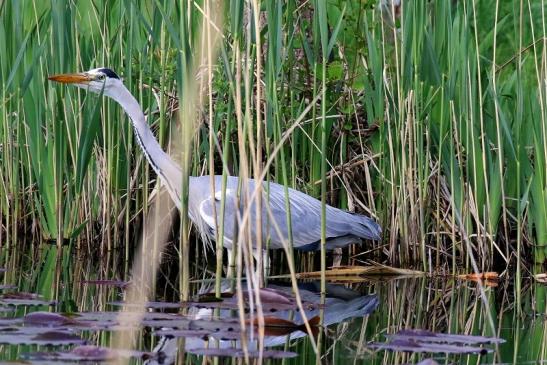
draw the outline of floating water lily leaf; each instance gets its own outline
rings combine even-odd
[[[31,306],[48,305],[50,306],[58,304],[56,303],[58,302],[45,300],[39,294],[22,292],[16,292],[12,293],[7,293],[0,295],[0,305],[14,305]]]
[[[438,333],[426,330],[418,329],[404,329],[393,335],[387,336],[393,339],[409,339],[421,342],[453,343],[474,345],[481,344],[496,344],[503,343],[506,341],[500,338],[480,336],[451,334]]]
[[[206,338],[210,335],[210,331],[202,330],[184,330],[164,329],[154,331],[154,335],[158,336],[173,337],[196,338]]]
[[[239,321],[235,318],[220,319],[206,318],[194,319],[177,314],[159,313],[117,312],[92,312],[92,313],[80,313],[77,318],[78,323],[70,326],[74,328],[88,328],[108,330],[118,330],[144,326],[152,328],[161,328],[165,327],[183,330],[204,330],[213,333],[221,331],[226,331],[239,330]],[[83,322],[85,326],[80,326],[78,322]]]
[[[240,340],[241,334],[243,330],[237,319],[229,319],[224,321],[216,320],[205,320],[201,319],[189,321],[186,325],[188,327],[184,329],[163,329],[153,332],[157,336],[180,337],[209,338],[209,336],[221,340]],[[264,326],[265,336],[284,336],[297,331],[306,332],[306,328],[303,324],[299,324],[285,319],[273,317],[264,317]],[[246,328],[248,333],[251,330],[256,332],[259,326],[259,320],[256,318],[252,320],[246,320]],[[319,320],[319,315],[309,321],[310,326],[314,334],[318,330]],[[182,324],[176,322],[174,327]]]
[[[98,359],[96,360],[105,359],[110,359],[115,357],[115,353],[112,349],[104,347],[94,346],[79,346],[71,350],[70,353],[72,355],[78,356],[85,359]]]
[[[422,343],[409,340],[400,340],[393,340],[387,343],[372,343],[367,346],[371,348],[379,350],[387,350],[403,352],[424,353],[434,353],[457,354],[485,354],[493,350],[480,347],[470,346],[462,346],[446,344],[432,343]]]
[[[36,312],[29,313],[23,317],[23,322],[25,325],[55,327],[65,326],[72,325],[80,325],[81,323],[73,319],[58,313],[48,312],[43,312],[40,311]]]
[[[71,330],[65,330],[57,329],[53,330],[49,328],[35,327],[13,327],[11,328],[4,328],[0,329],[0,343],[12,345],[28,345],[32,344],[37,345],[46,345],[55,346],[81,344],[85,344],[87,342]]]
[[[187,351],[189,352],[198,355],[214,356],[225,357],[239,357],[237,358],[245,357],[244,351],[240,349],[215,349],[211,348],[207,349],[192,349]],[[272,350],[264,350],[262,356],[267,359],[274,359],[293,358],[298,356],[298,354],[293,352]],[[247,355],[251,358],[259,358],[259,352],[249,351]]]
[[[134,358],[149,359],[155,356],[153,353],[140,351],[128,350],[112,349],[103,347],[95,346],[78,346],[73,349],[68,353],[72,356],[77,357],[81,360],[86,360],[88,361],[92,359],[96,361],[119,358]]]
[[[87,285],[108,286],[124,288],[128,286],[130,282],[118,280],[82,280],[84,281],[80,281],[80,283]]]
[[[39,352],[24,354],[21,356],[27,360],[38,361],[107,361],[119,358],[129,358],[148,359],[153,358],[156,354],[146,352],[127,350],[116,350],[103,347],[85,345],[76,347],[68,352]]]
[[[76,333],[71,329],[64,329],[45,327],[22,326],[16,327],[18,326],[6,326],[4,327],[0,327],[0,335],[10,335],[17,336],[21,335],[28,336],[35,336],[54,331],[59,331],[66,332],[71,334]]]
[[[407,330],[402,330],[397,333],[392,335],[388,335],[389,341],[386,343],[372,343],[367,346],[374,349],[422,353],[422,352],[439,353],[464,354],[484,354],[493,350],[486,347],[479,347],[482,345],[500,343],[506,342],[503,339],[491,337],[464,335],[436,333],[431,331],[415,329],[409,329]]]
[[[177,324],[182,321],[186,324],[189,320],[182,316],[164,313],[160,313],[148,312],[144,313],[132,312],[84,312],[76,314],[72,323],[68,325],[72,328],[102,330],[124,330],[144,326],[155,328],[164,326],[171,327],[170,323]]]
[[[33,341],[38,341],[50,344],[65,344],[85,343],[85,341],[78,336],[70,332],[56,330],[50,331],[39,334],[32,338]]]
[[[333,267],[325,271],[326,278],[350,277],[369,276],[422,276],[426,274],[420,271],[396,268],[383,265],[376,265],[372,266],[345,266]],[[317,279],[321,277],[321,271],[317,271],[315,272],[308,272],[295,274],[298,279]]]
[[[217,340],[226,341],[241,341],[242,339],[241,332],[227,331],[221,331],[209,335],[209,338],[213,338]],[[246,338],[248,339],[250,335],[250,331],[249,330]],[[266,336],[268,336],[267,333]]]

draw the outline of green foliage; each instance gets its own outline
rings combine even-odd
[[[469,264],[472,256],[485,268],[496,262],[508,262],[515,252],[522,258],[543,263],[547,252],[546,97],[541,78],[545,74],[542,18],[532,16],[542,11],[539,0],[523,4],[493,1],[406,2],[394,15],[374,1],[328,1],[304,3],[264,1],[261,5],[260,24],[255,24],[250,3],[233,0],[224,10],[223,37],[213,79],[213,130],[220,148],[209,146],[207,125],[203,124],[192,155],[194,173],[208,170],[208,156],[213,150],[216,174],[227,168],[233,174],[252,170],[272,156],[274,162],[267,177],[339,205],[377,216],[384,227],[385,258],[393,263],[422,266],[429,271],[441,265]],[[0,77],[1,87],[0,139],[3,147],[0,159],[1,213],[9,242],[16,242],[20,229],[38,223],[40,236],[58,240],[78,236],[78,242],[93,242],[98,236],[107,248],[121,243],[129,250],[138,231],[132,223],[147,209],[151,175],[137,148],[123,112],[117,106],[97,96],[45,82],[47,75],[104,66],[116,69],[140,102],[166,149],[174,94],[183,97],[182,81],[200,49],[192,39],[204,29],[197,3],[189,9],[178,9],[178,2],[156,1],[35,2],[30,0],[3,2],[0,6]],[[320,95],[318,103],[275,156],[269,155],[311,100]],[[261,54],[262,135],[257,135],[256,66]],[[239,135],[236,125],[238,107],[242,112],[245,135]],[[262,161],[242,165],[242,153]],[[260,139],[262,151],[253,150]]]

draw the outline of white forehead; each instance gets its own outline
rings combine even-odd
[[[122,79],[112,70],[108,68],[104,67],[99,67],[101,68],[95,68],[88,71],[86,72],[90,75],[105,75],[108,77],[106,78],[120,80]]]

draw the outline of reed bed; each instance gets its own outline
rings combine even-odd
[[[105,66],[115,69],[140,102],[160,142],[176,156],[189,174],[218,174],[260,178],[302,190],[330,204],[376,217],[383,227],[383,241],[344,249],[344,262],[361,263],[371,259],[402,267],[414,267],[427,272],[471,270],[507,269],[517,276],[515,292],[519,293],[521,277],[545,263],[547,235],[546,62],[547,44],[544,1],[502,2],[498,0],[443,2],[336,1],[284,2],[232,1],[228,3],[149,1],[46,2],[27,0],[0,2],[0,74],[2,107],[0,111],[0,243],[4,262],[24,249],[54,242],[59,250],[116,261],[127,273],[143,228],[150,219],[148,206],[161,187],[139,151],[123,111],[108,100],[74,89],[55,86],[45,82],[47,75]],[[177,242],[164,256],[180,266],[180,298],[188,297],[191,266],[205,261],[219,277],[223,261],[220,236],[216,251],[206,250],[182,214],[179,225],[173,224],[171,239]],[[323,271],[331,262],[324,250],[316,256],[291,251],[270,253],[279,271],[285,274],[298,261],[304,270],[319,262]],[[238,277],[255,267],[248,247],[241,247]],[[219,7],[224,20],[205,27],[209,6]],[[184,121],[187,102],[197,104],[191,129]],[[190,95],[184,89],[187,79],[195,79],[202,89]],[[205,56],[205,71],[196,68],[199,56]],[[210,36],[195,37],[203,31]]]

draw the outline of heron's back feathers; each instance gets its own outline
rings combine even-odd
[[[261,219],[262,223],[261,228],[263,242],[269,242],[271,248],[281,248],[292,238],[293,247],[302,250],[319,250],[321,240],[321,201],[294,189],[286,188],[282,185],[263,182]],[[348,212],[326,205],[326,227],[327,249],[330,250],[339,247],[344,247],[351,243],[360,243],[362,239],[377,240],[381,238],[381,229],[379,225],[368,217],[358,214]],[[192,177],[190,181],[189,212],[191,218],[197,225],[201,232],[205,231],[214,237],[222,216],[221,203],[223,196],[222,189],[221,176],[216,176],[214,194],[211,188],[209,175],[200,177]],[[238,227],[244,214],[244,200],[240,196],[238,201],[239,178],[235,177],[228,177],[225,194],[224,227],[224,243],[226,247],[231,248],[233,239],[237,236]],[[248,217],[252,238],[258,231],[256,224],[256,202],[252,201],[249,207]],[[255,188],[255,180],[249,179],[247,188],[249,198],[253,195]],[[289,229],[289,216],[291,225]]]

